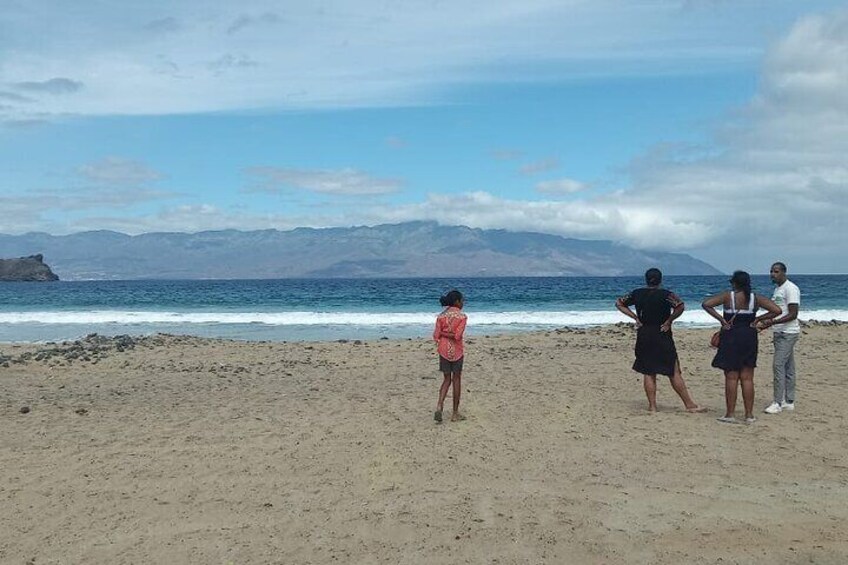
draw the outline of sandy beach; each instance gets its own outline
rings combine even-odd
[[[848,563],[848,437],[846,433],[848,325],[807,326],[796,350],[799,375],[797,411],[770,416],[761,412],[771,397],[771,339],[761,335],[755,425],[723,425],[723,375],[710,366],[709,330],[675,330],[685,377],[696,402],[711,408],[707,414],[687,414],[663,376],[659,381],[659,414],[648,414],[640,377],[631,371],[634,331],[626,326],[469,338],[467,344],[463,399],[467,421],[437,425],[432,419],[440,377],[432,342],[425,339],[319,343],[264,343],[163,336],[126,340],[91,340],[87,346],[0,344],[0,564],[269,563]]]

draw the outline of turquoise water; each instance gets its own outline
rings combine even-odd
[[[642,285],[642,277],[554,277],[540,278],[240,280],[212,281],[90,281],[39,283],[0,283],[0,341],[52,341],[77,338],[90,333],[143,335],[158,332],[258,340],[319,340],[412,337],[428,335],[435,315],[440,311],[439,295],[454,287],[466,294],[466,311],[469,316],[469,335],[563,327],[598,326],[626,320],[613,308],[614,299],[628,290]],[[848,275],[802,276],[791,277],[802,289],[801,319],[848,321]],[[665,286],[677,292],[688,306],[678,324],[694,326],[714,324],[699,306],[704,297],[728,288],[727,276],[666,277]],[[755,276],[754,291],[770,295],[773,287],[767,276]]]

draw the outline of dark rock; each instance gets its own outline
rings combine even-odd
[[[138,344],[148,347],[166,345],[166,343],[161,341],[163,337],[144,337],[136,338],[124,335],[109,337],[96,334],[89,334],[85,338],[71,342],[63,342],[59,344],[44,344],[52,346],[41,348],[34,352],[25,352],[16,357],[0,356],[0,365],[6,362],[15,363],[25,363],[32,360],[39,362],[59,363],[61,365],[78,361],[96,362],[114,352],[120,353],[134,349]],[[60,359],[52,359],[56,356]]]
[[[0,281],[12,281],[33,282],[56,281],[60,278],[53,273],[49,266],[43,262],[43,257],[40,253],[32,256],[13,259],[0,259]]]
[[[21,414],[25,414],[29,413],[31,409],[30,408],[29,406],[22,406],[19,411]]]

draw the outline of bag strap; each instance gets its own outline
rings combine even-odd
[[[735,319],[738,314],[738,312],[736,312],[731,318],[728,322],[731,326],[732,326]]]

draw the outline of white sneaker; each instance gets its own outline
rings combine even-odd
[[[771,404],[764,409],[764,412],[770,414],[775,414],[780,413],[783,409],[781,405],[776,402],[772,402]]]
[[[795,408],[794,402],[782,402],[780,406],[782,410],[793,411]]]

